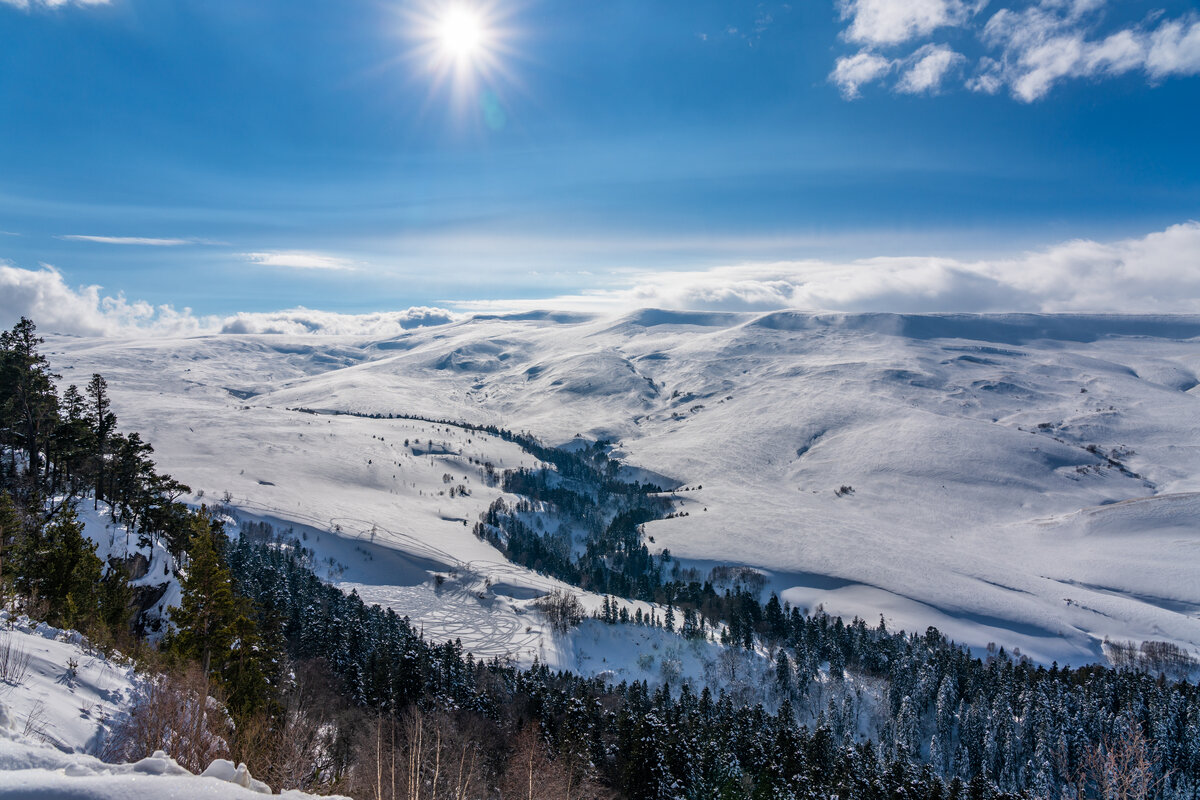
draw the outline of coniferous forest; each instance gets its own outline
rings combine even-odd
[[[1200,795],[1200,697],[1188,655],[1154,643],[1116,649],[1121,666],[1046,667],[999,649],[976,655],[932,630],[908,634],[788,607],[749,580],[730,583],[680,570],[667,553],[652,556],[639,525],[670,510],[655,486],[623,483],[602,451],[566,455],[528,440],[547,468],[499,475],[507,490],[558,509],[589,533],[581,551],[522,524],[521,509],[493,507],[475,529],[514,560],[602,594],[657,602],[661,611],[631,619],[622,603],[606,601],[600,620],[613,625],[657,624],[685,638],[711,637],[745,657],[772,658],[771,685],[752,692],[698,690],[687,681],[621,683],[473,658],[457,643],[424,640],[398,609],[375,607],[320,580],[301,541],[261,523],[231,528],[229,508],[190,508],[181,501],[191,490],[155,469],[152,445],[118,427],[103,377],[95,374],[84,388],[58,386],[32,322],[25,320],[0,336],[0,589],[4,601],[34,617],[83,631],[96,648],[130,654],[152,679],[107,744],[107,758],[128,761],[162,748],[190,768],[217,757],[234,757],[275,787],[344,792],[360,798],[616,798],[668,800],[799,798],[980,800],[984,798],[1195,798]],[[129,585],[139,566],[130,554],[101,560],[76,513],[83,503],[122,525],[145,547],[162,547],[174,558],[181,594],[166,626],[145,612],[159,599]],[[868,706],[856,700],[869,685],[881,700]],[[194,714],[213,697],[225,713]]]

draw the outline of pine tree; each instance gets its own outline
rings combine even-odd
[[[171,619],[176,629],[166,645],[170,651],[180,657],[199,661],[206,676],[212,674],[214,657],[221,665],[228,658],[234,639],[234,629],[238,614],[230,571],[220,556],[216,537],[224,534],[216,530],[206,511],[202,510],[192,519],[187,570],[182,582],[182,599],[180,607],[171,609]]]
[[[51,372],[47,360],[37,349],[45,341],[36,335],[36,326],[28,318],[22,317],[11,331],[0,332],[0,417],[4,422],[0,427],[9,439],[8,444],[15,449],[18,445],[26,452],[27,472],[32,483],[40,477],[43,450],[49,433],[57,419],[57,397],[54,391],[53,380],[58,377]]]
[[[775,641],[782,640],[787,634],[787,621],[778,596],[773,592],[765,607],[764,620],[770,637]]]
[[[98,589],[103,565],[95,553],[96,546],[83,535],[83,527],[70,506],[60,509],[51,522],[44,526],[35,526],[22,537],[14,555],[17,589],[28,597],[47,603],[48,621],[56,625],[75,626],[92,621],[96,617],[99,603]]]
[[[781,647],[776,656],[775,663],[775,676],[777,685],[780,692],[784,697],[790,696],[793,684],[792,677],[792,667],[787,655]]]
[[[110,564],[108,572],[101,580],[99,590],[99,612],[100,620],[111,633],[118,636],[128,633],[132,612],[131,606],[133,594],[129,584],[129,577],[124,568]]]
[[[272,693],[262,641],[256,625],[248,613],[248,602],[243,601],[243,612],[236,615],[229,626],[232,637],[230,652],[221,668],[220,679],[227,696],[227,705],[234,714],[244,716],[267,707],[270,703]]]
[[[99,374],[93,374],[86,389],[90,405],[88,416],[94,442],[94,463],[92,471],[95,479],[94,498],[94,507],[106,496],[108,465],[108,455],[111,437],[115,431],[116,417],[111,411],[111,403],[108,396],[106,380]]]
[[[12,567],[10,555],[14,550],[20,539],[22,528],[21,518],[9,492],[0,492],[0,606],[7,600],[7,587],[11,578]]]

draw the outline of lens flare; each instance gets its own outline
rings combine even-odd
[[[513,22],[523,5],[522,0],[416,0],[398,9],[401,35],[411,44],[398,59],[412,66],[410,77],[426,83],[428,90],[427,109],[446,108],[463,123],[473,120],[488,131],[504,128],[506,117],[504,95],[506,91],[523,89],[511,67],[518,58],[517,45],[523,38]]]

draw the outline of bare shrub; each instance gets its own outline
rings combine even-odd
[[[1096,798],[1100,800],[1150,800],[1160,795],[1167,775],[1157,773],[1155,766],[1157,759],[1136,719],[1128,718],[1123,721],[1123,732],[1114,737],[1107,738],[1085,754],[1076,780],[1075,793],[1077,798]]]
[[[544,614],[554,632],[563,634],[578,626],[582,620],[584,613],[583,607],[575,594],[564,590],[556,589],[536,601],[535,606]]]
[[[241,722],[235,737],[232,751],[233,761],[246,763],[254,775],[279,791],[297,789],[306,791],[331,788],[333,770],[326,725],[314,698],[299,686],[285,696],[283,709],[276,715],[261,712]]]
[[[27,714],[22,730],[22,735],[27,738],[46,742],[47,738],[46,729],[48,722],[45,715],[45,703],[39,699],[31,707]]]
[[[31,657],[30,653],[20,646],[14,634],[8,633],[5,637],[4,645],[0,645],[0,681],[13,687],[22,685],[28,676]]]
[[[202,771],[216,758],[228,758],[230,754],[229,743],[233,730],[232,722],[221,703],[211,695],[209,681],[198,668],[193,667],[181,673],[158,675],[142,684],[129,715],[114,728],[102,753],[104,760],[112,762],[134,761],[150,756],[155,750],[162,750],[188,770],[197,773]]]

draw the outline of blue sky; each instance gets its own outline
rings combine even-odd
[[[483,45],[447,76],[436,23],[455,3],[366,0],[0,0],[0,255],[12,275],[54,269],[62,284],[211,315],[306,306],[347,313],[435,304],[464,307],[627,291],[640,281],[704,275],[739,264],[761,277],[764,264],[818,262],[856,270],[866,259],[932,257],[964,264],[1009,262],[1081,239],[1118,248],[1200,218],[1200,23],[1194,3],[1105,0],[858,0],[773,3],[660,0],[535,0],[465,4],[483,20]]]

